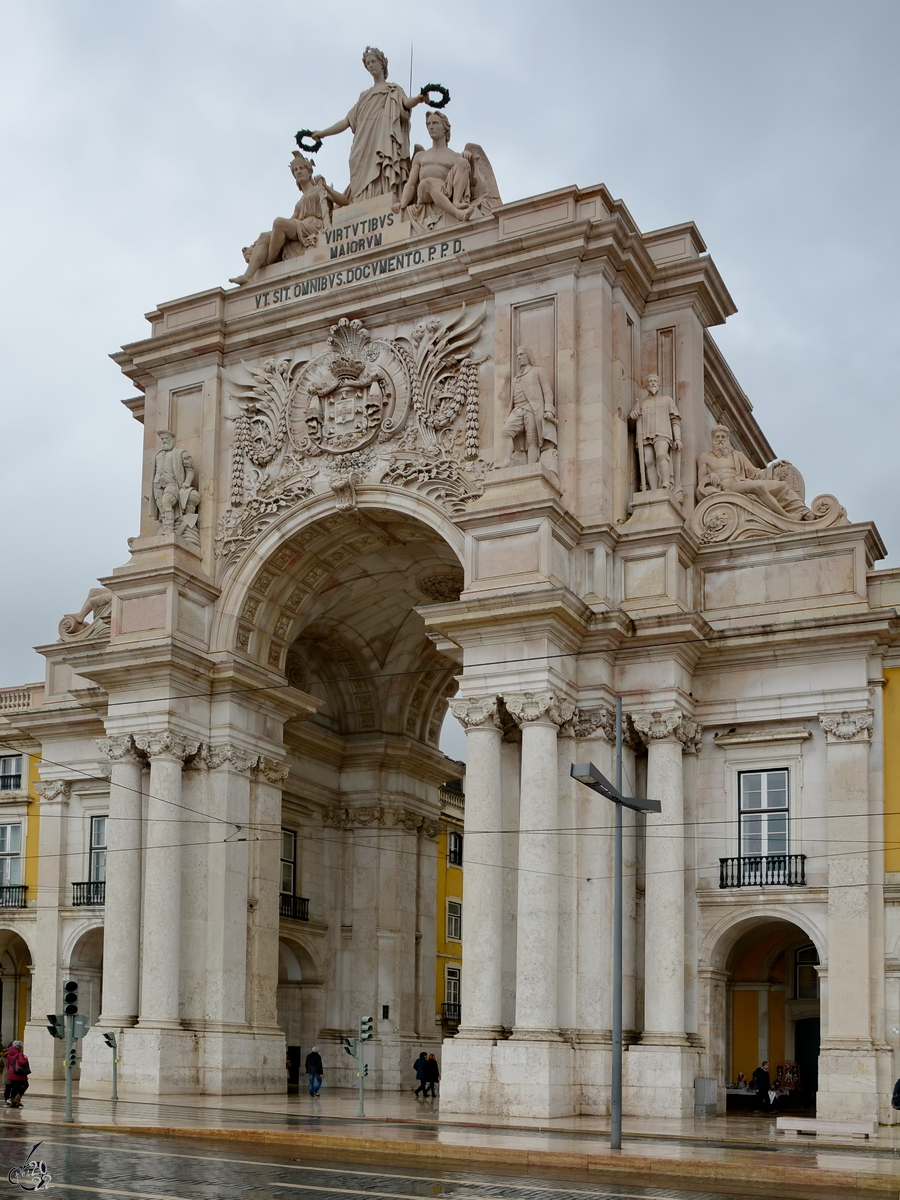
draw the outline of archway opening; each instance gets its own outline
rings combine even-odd
[[[300,942],[282,937],[279,941],[279,961],[277,995],[277,1022],[285,1035],[287,1056],[286,1064],[289,1093],[296,1091],[302,1077],[304,1059],[315,1043],[322,1021],[321,1003],[322,985],[311,954]]]
[[[813,1109],[818,1082],[818,1059],[820,1039],[820,1013],[819,954],[808,933],[786,919],[764,918],[750,923],[739,932],[726,956],[727,986],[727,1042],[725,1057],[727,1080],[735,1088],[729,1096],[730,1107],[754,1106],[755,1101],[748,1097],[742,1106],[740,1088],[763,1062],[768,1060],[772,1089],[779,1094],[774,1104],[778,1111]]]
[[[10,930],[0,930],[0,1033],[4,1047],[10,1040],[24,1040],[26,1023],[30,1019],[32,962],[30,951],[20,935]]]

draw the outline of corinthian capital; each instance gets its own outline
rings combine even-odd
[[[205,759],[210,771],[227,765],[239,773],[248,774],[257,764],[259,756],[251,754],[239,746],[229,743],[206,747]]]
[[[70,798],[71,786],[69,782],[64,780],[40,782],[35,784],[35,790],[40,797],[43,803],[58,803],[67,804]]]
[[[564,698],[554,691],[548,689],[540,692],[528,692],[512,695],[504,695],[505,707],[519,724],[543,720],[561,726],[571,721],[575,711],[574,703]]]
[[[257,758],[253,768],[258,774],[263,776],[268,782],[275,784],[282,784],[287,777],[290,769],[288,765],[283,762],[262,755]]]
[[[702,727],[688,717],[678,708],[664,710],[655,710],[650,712],[630,714],[635,729],[647,746],[656,741],[679,741],[686,752],[697,753],[702,745]]]
[[[844,711],[838,714],[820,714],[819,719],[826,736],[826,741],[833,744],[843,742],[866,742],[870,741],[873,724],[873,712],[869,709],[854,711]]]
[[[126,760],[143,761],[143,756],[135,746],[134,737],[128,734],[97,739],[97,744],[102,753],[113,763]]]
[[[479,698],[463,698],[450,700],[450,708],[454,716],[466,729],[473,728],[501,728],[501,722],[498,713],[497,696]]]
[[[157,757],[172,757],[182,760],[191,757],[197,753],[200,745],[199,741],[184,737],[169,730],[156,733],[134,735],[134,743],[137,748],[147,754],[151,759]]]

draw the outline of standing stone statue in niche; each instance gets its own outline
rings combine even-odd
[[[641,491],[667,489],[676,493],[681,492],[680,469],[681,431],[681,418],[674,400],[671,396],[662,395],[659,377],[655,373],[647,377],[645,391],[629,415],[636,423],[636,438],[640,462]]]
[[[556,411],[552,389],[545,372],[534,363],[531,351],[525,347],[518,347],[516,354],[517,372],[513,380],[510,412],[500,432],[504,448],[504,456],[498,466],[505,467],[525,462],[532,465],[544,459],[548,467],[554,474],[558,472]]]
[[[501,203],[493,170],[482,148],[470,142],[461,155],[448,147],[451,127],[447,117],[442,112],[430,111],[424,121],[433,144],[430,150],[418,150],[412,161],[409,177],[399,201],[393,206],[396,212],[408,210],[413,225],[424,232],[446,224],[469,220],[476,215],[490,215],[493,209]]]
[[[701,454],[698,461],[698,497],[702,499],[720,492],[741,494],[749,496],[780,517],[804,521],[815,520],[816,516],[790,484],[776,476],[793,469],[781,459],[764,468],[756,468],[744,454],[732,448],[729,429],[719,423],[711,430],[712,450]]]
[[[195,473],[192,457],[185,451],[175,447],[175,436],[171,431],[163,430],[158,433],[161,446],[155,457],[151,493],[149,500],[150,515],[159,523],[161,533],[174,533],[199,546],[198,515],[200,496],[194,485]]]
[[[325,129],[311,132],[311,136],[315,141],[351,129],[354,134],[349,161],[350,181],[345,202],[355,202],[388,194],[399,198],[409,170],[409,138],[410,110],[427,100],[424,94],[413,97],[407,96],[400,85],[387,82],[388,60],[384,53],[375,47],[366,47],[361,60],[373,79],[373,85],[362,93],[346,117]]]
[[[290,168],[302,196],[296,205],[291,218],[276,218],[270,231],[263,231],[252,246],[243,250],[248,265],[245,272],[229,281],[239,285],[249,282],[261,268],[288,257],[316,244],[319,232],[331,221],[331,205],[336,204],[343,205],[347,203],[346,197],[329,186],[321,176],[313,176],[313,162],[298,152],[294,152]]]

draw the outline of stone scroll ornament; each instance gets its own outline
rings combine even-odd
[[[108,638],[110,633],[110,620],[113,597],[111,591],[105,587],[91,588],[79,613],[65,614],[58,625],[59,642],[73,642],[92,641]],[[92,620],[87,621],[88,614]]]
[[[692,516],[692,527],[702,545],[764,537],[782,533],[805,532],[847,523],[847,512],[832,495],[819,495],[807,506],[804,499],[804,483],[799,471],[790,463],[780,459],[764,468],[756,468],[744,454],[732,448],[729,429],[717,424],[711,432],[712,449],[700,455],[698,462],[698,504]]]
[[[488,465],[479,455],[479,361],[472,351],[481,334],[487,306],[470,309],[464,305],[452,314],[432,317],[416,326],[410,337],[374,338],[359,320],[343,319],[331,329],[327,352],[308,359],[299,349],[290,356],[257,364],[243,363],[224,371],[237,410],[232,451],[231,504],[217,527],[216,556],[228,566],[279,513],[318,493],[332,491],[339,509],[354,509],[358,487],[377,482],[422,492],[453,514],[463,512],[467,502],[481,494]]]

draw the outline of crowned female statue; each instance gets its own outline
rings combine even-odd
[[[311,138],[318,140],[352,129],[353,137],[349,163],[350,182],[346,200],[354,202],[391,193],[398,201],[409,170],[409,139],[410,111],[426,99],[425,95],[407,96],[400,85],[387,81],[388,61],[384,53],[375,47],[366,47],[361,61],[373,77],[373,85],[361,93],[356,103],[344,119],[323,130],[312,131]]]

